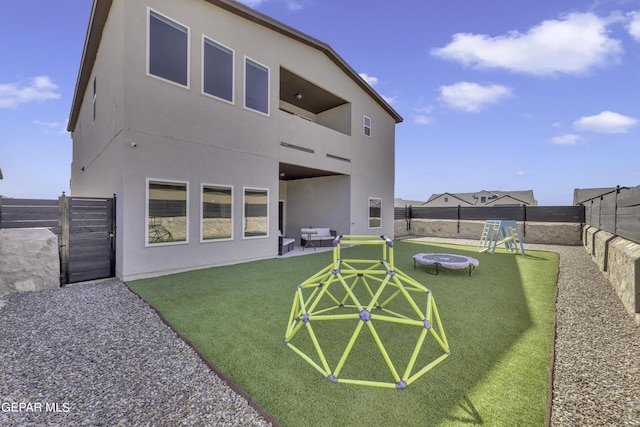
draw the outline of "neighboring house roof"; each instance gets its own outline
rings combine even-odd
[[[516,204],[519,205],[525,204],[529,204],[529,203],[511,196],[509,195],[503,195],[486,203],[487,206],[492,205]]]
[[[399,124],[404,119],[352,68],[327,44],[307,35],[234,0],[203,0],[248,20],[277,32],[309,46],[322,52],[371,97]],[[67,130],[72,132],[75,128],[83,98],[96,57],[102,34],[113,0],[94,0],[93,4],[74,95]]]
[[[582,189],[576,188],[574,191],[573,205],[577,205],[611,192],[616,191],[617,187],[606,187],[602,188],[586,188]],[[620,187],[621,189],[628,187]]]
[[[533,194],[533,190],[513,191],[490,191],[483,190],[473,193],[451,193],[433,194],[424,205],[434,204],[435,201],[443,197],[453,197],[468,205],[475,206],[484,206],[504,203],[508,198],[512,199],[514,203],[518,204],[535,205],[537,204]],[[481,197],[485,197],[485,202],[481,202]],[[495,203],[499,201],[501,203]]]
[[[427,205],[439,199],[446,197],[452,197],[459,200],[464,203],[469,205],[473,205],[474,203],[473,201],[465,197],[465,194],[455,193],[457,194],[451,193],[443,193],[441,194],[435,194],[430,197],[423,205]]]

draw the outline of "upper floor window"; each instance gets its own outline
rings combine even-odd
[[[269,68],[247,58],[245,58],[245,107],[262,113],[268,115],[269,113]]]
[[[363,123],[363,131],[365,136],[371,136],[371,118],[364,116]]]
[[[221,99],[231,102],[233,102],[233,82],[234,70],[233,63],[234,51],[206,38],[203,38],[203,92]]]
[[[189,87],[189,29],[182,25],[163,16],[156,12],[149,10],[148,45],[148,55],[147,60],[148,70],[148,74],[185,86]]]

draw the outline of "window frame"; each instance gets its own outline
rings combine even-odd
[[[202,183],[200,187],[200,242],[202,243],[221,242],[234,240],[234,187],[230,185],[207,183]],[[227,189],[231,191],[230,198],[230,216],[229,218],[231,222],[230,227],[230,237],[220,238],[204,238],[204,191],[205,187],[212,188]]]
[[[190,89],[191,59],[191,31],[190,27],[150,7],[147,7],[147,22],[146,45],[146,75],[183,88]],[[155,14],[155,18],[164,22],[165,24],[173,26],[177,29],[181,29],[181,26],[186,32],[186,38],[187,42],[186,51],[186,85],[152,73],[150,69],[151,63],[151,16]]]
[[[153,247],[189,244],[189,182],[177,180],[157,178],[146,178],[145,199],[145,247]],[[173,241],[154,243],[149,243],[149,224],[150,214],[149,209],[150,185],[151,183],[160,184],[167,184],[172,185],[179,184],[185,186],[185,240]]]
[[[368,217],[368,229],[381,229],[382,227],[382,199],[383,198],[379,197],[370,196],[368,199],[367,213]],[[380,211],[378,217],[372,217],[371,214],[371,204],[372,200],[376,200],[379,201],[379,207]],[[379,222],[379,226],[372,226],[372,219],[374,219],[377,218]]]
[[[244,96],[243,105],[245,109],[249,110],[268,117],[270,116],[271,105],[271,87],[270,83],[271,75],[270,68],[267,66],[245,55],[243,65],[244,63],[244,77],[243,81],[244,89]],[[251,63],[257,68],[261,68],[266,70],[267,99],[266,106],[267,111],[266,112],[247,106],[247,66]]]
[[[236,77],[235,50],[203,34],[202,37],[202,42],[201,87],[201,93],[206,96],[225,102],[232,104],[235,104],[235,83]],[[205,91],[205,45],[208,43],[222,50],[230,51],[231,56],[231,100],[209,93]]]
[[[93,121],[95,124],[97,113],[96,103],[97,99],[97,76],[94,76],[93,83],[93,90],[92,107]]]
[[[268,238],[269,236],[270,215],[269,202],[270,204],[269,193],[269,189],[267,188],[244,186],[242,194],[242,218],[243,222],[242,229],[242,239],[255,239]],[[246,212],[246,196],[248,191],[264,191],[266,194],[266,232],[264,235],[248,236],[246,234]]]
[[[366,116],[363,116],[363,135],[369,137],[373,136],[372,135],[372,119],[368,116],[364,115]],[[367,123],[368,120],[368,125]]]

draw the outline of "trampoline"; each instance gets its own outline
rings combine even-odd
[[[449,269],[462,269],[469,268],[469,276],[471,276],[479,264],[477,259],[468,256],[440,253],[420,253],[413,256],[414,264],[414,268],[416,268],[416,264],[427,266],[435,265],[436,269],[435,273],[431,273],[428,271],[426,273],[438,275],[439,273],[439,266]]]

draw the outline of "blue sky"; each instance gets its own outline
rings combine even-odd
[[[560,0],[537,2],[450,0],[446,2],[403,0],[388,3],[354,0],[244,0],[245,4],[328,44],[359,73],[405,118],[396,128],[396,197],[424,201],[433,193],[491,190],[532,190],[541,205],[571,205],[574,188],[640,185],[640,0]],[[91,7],[90,0],[22,0],[0,3],[0,167],[5,178],[0,181],[0,194],[6,197],[31,198],[55,198],[69,189],[72,143],[66,127]]]

